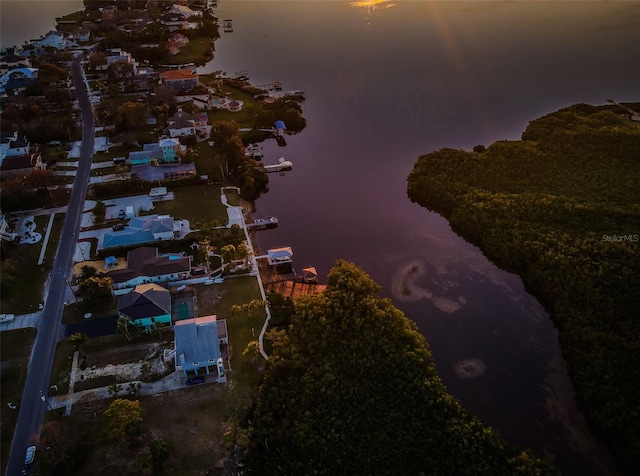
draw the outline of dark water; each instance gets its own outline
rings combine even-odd
[[[39,38],[55,28],[55,18],[83,9],[83,0],[1,0],[0,5],[0,46],[4,48],[21,45],[26,41]]]
[[[304,113],[309,125],[301,134],[288,137],[286,148],[265,142],[265,163],[274,163],[281,155],[294,163],[293,171],[283,176],[271,175],[270,192],[257,202],[255,216],[278,216],[280,228],[259,233],[260,248],[292,246],[296,270],[313,264],[324,277],[337,257],[355,262],[385,287],[383,292],[417,324],[430,343],[439,372],[450,391],[468,408],[512,441],[519,443],[556,462],[566,474],[615,474],[609,455],[593,441],[573,400],[573,392],[557,344],[557,334],[545,311],[523,288],[520,279],[493,266],[478,249],[454,234],[445,219],[409,202],[406,195],[406,177],[418,155],[443,147],[468,148],[502,139],[517,140],[530,120],[576,102],[604,104],[608,97],[621,101],[638,100],[640,81],[640,3],[550,2],[385,2],[362,7],[342,2],[220,2],[219,17],[233,20],[234,33],[224,33],[216,45],[216,59],[200,71],[222,70],[232,74],[246,69],[255,85],[280,80],[286,88],[305,90]]]

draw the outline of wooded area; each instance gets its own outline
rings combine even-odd
[[[509,445],[462,407],[458,401],[448,394],[438,375],[426,341],[414,323],[393,306],[390,300],[377,297],[381,287],[359,268],[344,261],[338,261],[328,276],[327,288],[323,294],[299,296],[288,329],[272,333],[273,348],[253,413],[249,417],[251,446],[248,456],[247,474],[324,474],[331,475],[344,474],[500,475],[556,474],[553,468],[526,452]]]
[[[598,434],[632,474],[640,474],[640,334],[640,124],[632,121],[615,106],[597,107],[580,104],[553,113],[531,122],[519,141],[499,141],[486,148],[478,146],[472,152],[446,149],[420,156],[408,178],[408,193],[411,200],[444,215],[462,236],[475,243],[500,266],[520,274],[528,290],[547,307],[559,332],[560,345],[574,383],[579,405]]]

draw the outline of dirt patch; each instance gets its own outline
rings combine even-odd
[[[169,372],[171,363],[165,363],[163,359],[164,350],[172,347],[172,343],[145,343],[125,347],[106,349],[102,351],[93,353],[87,356],[77,374],[77,379],[83,381],[108,376],[115,376],[119,381],[145,380],[157,375],[162,375]]]

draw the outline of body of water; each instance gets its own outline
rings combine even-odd
[[[219,1],[219,19],[232,19],[233,33],[223,33],[216,45],[215,59],[200,71],[222,70],[231,75],[246,69],[254,85],[280,80],[286,89],[304,89],[306,100],[302,106],[309,125],[302,133],[287,137],[287,147],[264,142],[265,163],[275,163],[281,155],[294,163],[293,171],[282,176],[270,174],[270,191],[257,201],[254,217],[278,216],[280,228],[258,233],[260,249],[291,245],[297,272],[312,264],[323,278],[338,257],[358,264],[385,288],[383,292],[417,324],[430,343],[438,370],[448,388],[464,405],[511,441],[533,448],[537,453],[556,462],[566,474],[616,474],[610,456],[593,439],[575,405],[573,392],[557,343],[557,333],[541,305],[524,290],[520,278],[495,267],[479,250],[453,233],[445,219],[408,201],[405,180],[419,154],[445,147],[471,149],[474,145],[518,139],[530,120],[573,103],[605,104],[607,97],[622,101],[638,100],[640,89],[640,2],[321,2]]]
[[[0,46],[4,48],[23,44],[27,41],[39,38],[55,28],[55,18],[83,9],[83,0],[1,0],[0,5]]]

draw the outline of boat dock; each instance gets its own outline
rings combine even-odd
[[[326,289],[326,285],[307,283],[297,280],[278,280],[278,281],[265,282],[265,289],[269,291],[279,293],[286,297],[294,299],[301,295],[313,295],[321,293]]]
[[[284,159],[284,157],[281,157],[277,164],[265,165],[264,168],[265,172],[269,173],[285,171],[292,170],[292,162]]]
[[[253,228],[257,230],[270,229],[278,227],[278,219],[275,217],[270,217],[268,218],[259,218],[255,219],[253,223],[246,224],[247,228]]]

